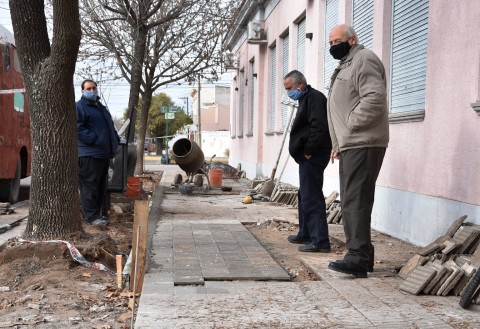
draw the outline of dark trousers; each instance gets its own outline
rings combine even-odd
[[[82,208],[82,214],[85,221],[91,222],[100,217],[101,217],[101,210],[106,191],[108,170],[109,164],[109,159],[100,159],[88,157],[79,157],[78,161],[79,167],[79,184]]]
[[[310,160],[305,159],[299,163],[299,169],[300,187],[298,193],[298,201],[299,229],[298,238],[304,240],[311,240],[314,244],[326,249],[330,248],[328,229],[328,225],[326,219],[326,206],[324,196],[322,189],[323,187],[324,171],[329,161],[330,153],[326,154],[314,154]]]
[[[342,211],[342,216],[344,223],[344,228],[346,239],[347,253],[344,258],[366,268],[368,266],[373,264],[373,258],[374,250],[371,241],[371,214],[374,202],[375,184],[382,164],[386,149],[384,148],[361,148],[357,149],[352,149],[341,152],[340,161],[340,192]]]

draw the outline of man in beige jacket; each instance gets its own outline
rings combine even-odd
[[[357,35],[352,27],[347,25],[339,25],[332,30],[329,37],[331,56],[341,61],[332,75],[328,99],[328,123],[333,147],[331,155],[332,164],[335,158],[340,160],[339,166],[340,182],[340,193],[347,250],[343,260],[338,260],[329,264],[330,269],[360,277],[367,277],[367,271],[373,271],[374,253],[370,232],[372,207],[374,202],[375,183],[378,176],[389,140],[388,109],[385,72],[383,64],[375,54],[358,43]]]

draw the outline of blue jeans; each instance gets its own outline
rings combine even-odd
[[[312,155],[310,160],[305,159],[299,163],[300,188],[298,193],[299,232],[297,237],[302,240],[310,240],[316,245],[325,249],[330,249],[328,226],[326,219],[326,206],[323,191],[323,185],[324,171],[330,159],[330,152]]]

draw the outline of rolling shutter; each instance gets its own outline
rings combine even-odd
[[[271,89],[270,96],[271,94],[270,103],[270,131],[274,131],[275,130],[275,126],[276,94],[276,78],[277,80],[276,73],[276,47],[274,46],[271,50]]]
[[[392,47],[390,93],[390,112],[393,113],[421,110],[425,109],[426,69],[427,51],[428,29],[428,15],[429,5],[428,0],[419,0],[415,1],[407,0],[394,0],[393,5],[392,34]]]
[[[297,70],[305,74],[305,50],[306,28],[306,19],[304,19],[298,23],[297,36]]]
[[[339,62],[331,56],[329,51],[330,47],[329,42],[329,35],[331,30],[338,24],[339,8],[339,0],[326,0],[325,17],[325,30],[324,69],[324,86],[325,94],[328,95],[328,91],[330,84],[331,77],[336,66]]]
[[[250,116],[249,129],[249,133],[253,133],[254,112],[255,100],[255,79],[254,75],[255,71],[255,64],[252,60],[251,65],[251,70],[250,89]]]
[[[237,113],[236,112],[237,105],[236,98],[236,92],[233,97],[232,107],[231,124],[231,137],[234,137],[236,134],[236,121],[237,123],[236,117]]]
[[[241,84],[240,88],[241,92],[240,98],[240,104],[239,123],[239,135],[242,136],[243,134],[244,115],[245,101],[245,73],[243,70],[241,73]]]
[[[289,71],[289,35],[287,34],[286,36],[282,38],[282,79]],[[289,106],[281,104],[282,118],[282,128],[284,128],[287,123],[288,117],[288,107]],[[284,90],[282,94],[286,94]]]
[[[371,49],[373,44],[373,29],[374,7],[374,0],[354,0],[353,5],[353,26],[357,34],[360,44],[362,44],[367,48]]]

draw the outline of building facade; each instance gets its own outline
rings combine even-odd
[[[328,36],[331,29],[341,23],[351,24],[356,29],[361,44],[375,52],[386,66],[389,98],[390,142],[378,181],[372,223],[372,228],[418,245],[425,245],[442,235],[456,218],[465,214],[469,216],[468,221],[480,224],[480,179],[477,174],[480,161],[480,44],[474,41],[474,31],[480,30],[480,2],[476,0],[314,0],[245,0],[233,28],[227,34],[223,45],[229,52],[229,67],[232,73],[230,134],[231,138],[230,163],[234,166],[240,163],[250,179],[256,176],[269,176],[279,154],[283,129],[287,123],[290,108],[281,104],[283,89],[283,76],[293,68],[304,72],[309,84],[326,94],[332,72],[338,63],[329,54]],[[336,163],[328,166],[325,173],[324,194],[339,190],[338,167]],[[281,180],[298,186],[298,167],[291,159]],[[288,150],[285,146],[280,164],[284,162]]]

